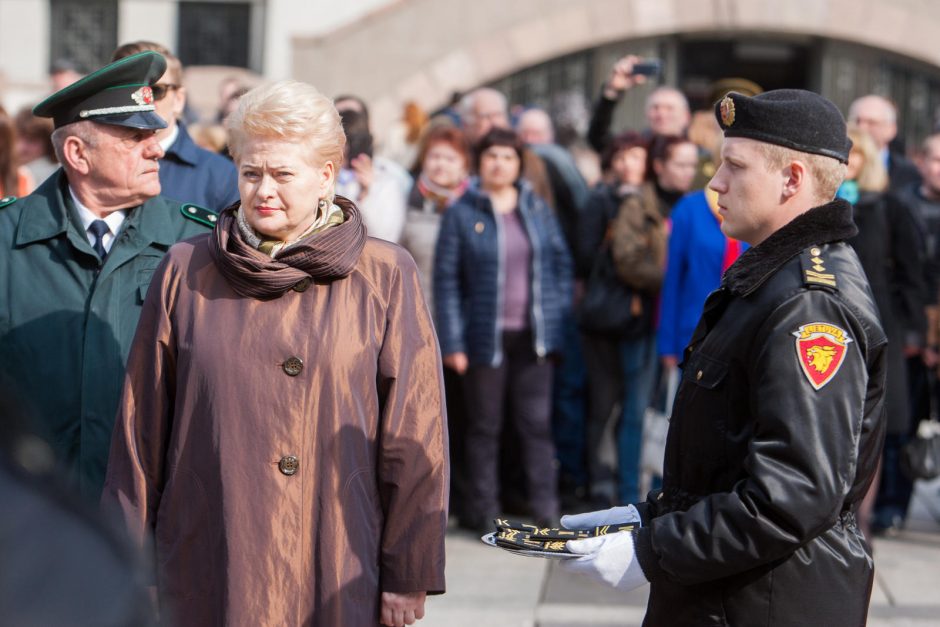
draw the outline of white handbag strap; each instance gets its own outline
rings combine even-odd
[[[680,371],[678,367],[673,367],[666,373],[665,392],[666,396],[664,406],[664,412],[667,417],[671,417],[673,406],[679,383],[679,375]]]

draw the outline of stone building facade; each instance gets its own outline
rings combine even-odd
[[[933,127],[940,97],[940,3],[923,0],[553,0],[200,0],[0,0],[0,22],[5,28],[0,43],[0,101],[10,109],[42,98],[48,90],[47,70],[57,54],[72,51],[87,65],[101,64],[112,45],[134,39],[152,39],[171,46],[190,64],[236,65],[271,79],[291,77],[311,82],[327,94],[355,93],[371,103],[376,129],[398,118],[403,103],[410,99],[431,110],[447,102],[453,93],[492,83],[507,91],[515,103],[549,106],[593,99],[611,63],[625,51],[663,58],[665,70],[660,81],[680,87],[699,105],[710,81],[724,76],[745,76],[767,87],[796,86],[820,91],[844,107],[859,94],[877,91],[899,102],[902,132],[914,141]],[[637,89],[618,110],[619,124],[639,124],[645,89]],[[215,84],[197,70],[198,79],[188,85],[194,101],[212,101]]]

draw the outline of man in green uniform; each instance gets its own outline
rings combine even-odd
[[[7,373],[50,440],[64,474],[89,498],[97,499],[102,486],[117,405],[122,387],[125,362],[151,275],[171,245],[213,227],[215,216],[203,208],[171,202],[159,196],[158,159],[164,154],[153,134],[166,124],[154,111],[151,85],[163,75],[167,64],[159,54],[146,52],[117,61],[52,95],[34,108],[34,115],[54,118],[53,141],[61,167],[32,194],[22,199],[0,199],[0,369]]]

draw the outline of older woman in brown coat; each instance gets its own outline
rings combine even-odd
[[[425,594],[443,593],[447,466],[440,356],[413,260],[398,246],[367,237],[356,206],[332,192],[345,141],[338,116],[330,101],[303,83],[282,82],[247,93],[230,119],[231,147],[239,172],[240,206],[222,212],[215,232],[174,246],[154,275],[128,363],[125,389],[112,444],[104,501],[119,509],[135,537],[143,543],[152,533],[160,609],[179,625],[404,625],[423,617]]]

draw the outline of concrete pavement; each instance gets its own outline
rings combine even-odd
[[[454,529],[447,538],[447,572],[448,594],[428,599],[426,618],[418,624],[427,627],[626,627],[639,625],[643,618],[648,588],[644,587],[627,594],[621,594],[583,579],[568,575],[555,568],[553,561],[514,556],[504,551],[486,546],[471,534]],[[876,578],[868,624],[872,627],[923,627],[940,625],[940,480],[918,484],[904,531],[893,537],[875,538]]]

